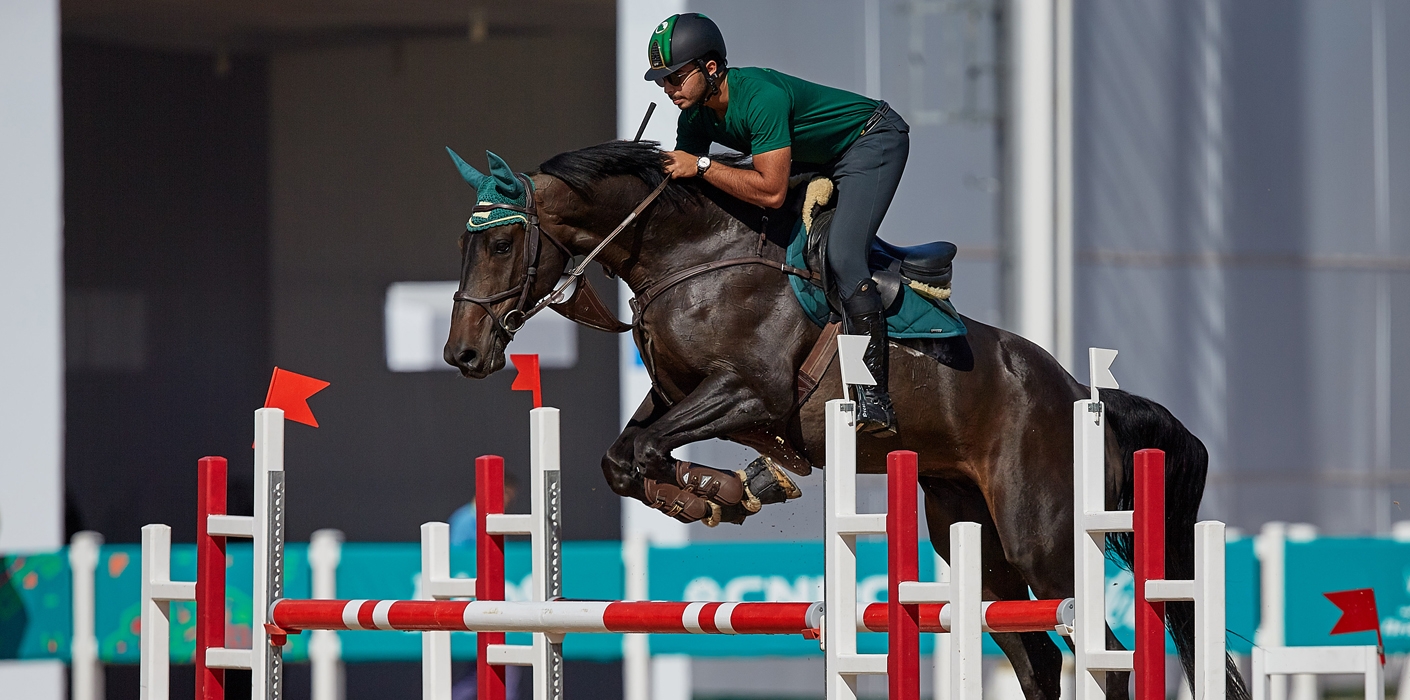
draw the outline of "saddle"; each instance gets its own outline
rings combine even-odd
[[[909,247],[891,244],[877,236],[869,253],[869,266],[888,315],[894,312],[902,300],[901,287],[908,286],[924,297],[938,301],[948,300],[951,291],[952,265],[957,249],[953,242],[937,241]],[[830,227],[835,210],[834,199],[835,185],[825,177],[814,177],[808,182],[801,213],[807,236],[805,255],[808,268],[820,275],[820,285],[834,311],[840,310],[836,285],[826,263]]]

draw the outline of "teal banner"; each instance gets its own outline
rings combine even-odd
[[[1338,614],[1323,592],[1368,587],[1375,588],[1388,652],[1410,652],[1410,545],[1389,540],[1327,538],[1287,545],[1287,643],[1292,645],[1373,644],[1373,633],[1328,636]],[[814,601],[823,594],[823,544],[814,542],[699,543],[677,548],[654,548],[649,552],[650,597],[659,600],[769,601]],[[0,659],[68,659],[71,630],[71,579],[66,550],[60,552],[0,557]],[[102,546],[96,577],[97,632],[101,659],[107,663],[137,663],[139,651],[140,546],[134,545]],[[419,544],[411,543],[345,543],[337,579],[340,599],[409,599],[417,597],[420,566]],[[571,599],[621,600],[624,589],[620,542],[569,542],[564,544],[564,594]],[[818,643],[795,636],[652,635],[651,652],[721,657],[819,655]],[[1259,569],[1249,537],[1227,543],[1228,644],[1234,653],[1248,653],[1258,619]],[[227,559],[227,646],[249,646],[251,637],[251,548],[246,542],[229,545]],[[344,658],[349,661],[413,661],[421,658],[419,633],[360,631],[340,633]],[[886,601],[885,548],[882,540],[866,539],[858,543],[858,599],[865,603]],[[1118,637],[1129,644],[1132,638],[1132,575],[1108,561],[1107,617]],[[610,660],[621,657],[620,635],[568,635],[564,655],[572,659]],[[172,661],[189,664],[194,654],[194,610],[190,603],[171,604]],[[529,544],[511,541],[507,548],[507,599],[529,600]],[[288,546],[286,592],[290,598],[307,598],[311,592],[305,544]],[[195,546],[175,545],[172,550],[172,579],[192,580],[195,569]],[[452,550],[452,574],[470,578],[474,568],[474,550]],[[468,633],[453,633],[453,657],[463,660],[474,658],[474,636]],[[285,653],[290,662],[306,660],[308,635],[295,635]],[[925,541],[920,548],[921,579],[934,579],[936,558]],[[884,652],[885,635],[866,633],[859,638],[861,652]],[[510,635],[510,643],[528,643],[528,635]],[[996,646],[986,638],[986,653],[999,653]],[[928,651],[934,636],[925,634],[922,644]]]
[[[1285,643],[1290,646],[1315,645],[1375,645],[1375,632],[1362,632],[1333,636],[1328,634],[1340,616],[1340,612],[1322,593],[1363,588],[1374,589],[1386,653],[1410,653],[1410,544],[1383,539],[1327,537],[1305,542],[1288,542],[1286,546]]]

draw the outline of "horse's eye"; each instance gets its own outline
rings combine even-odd
[[[507,239],[501,239],[494,242],[493,247],[493,251],[495,254],[502,255],[507,254],[511,251],[512,247],[511,241]]]

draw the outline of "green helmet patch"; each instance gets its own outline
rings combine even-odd
[[[654,31],[650,39],[648,49],[648,58],[651,69],[665,69],[671,64],[671,37],[679,15],[673,15],[659,24]]]
[[[644,77],[648,80],[659,80],[689,63],[714,53],[723,61],[726,57],[725,41],[717,25],[705,15],[698,13],[685,13],[671,16],[656,26],[648,42],[648,55],[649,69]]]

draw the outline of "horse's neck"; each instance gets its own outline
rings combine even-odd
[[[633,224],[608,246],[614,250],[605,267],[613,274],[624,280],[634,293],[640,293],[652,284],[677,271],[712,261],[753,254],[759,237],[739,222],[710,205],[706,205],[693,212],[683,213],[672,210],[656,212]]]

